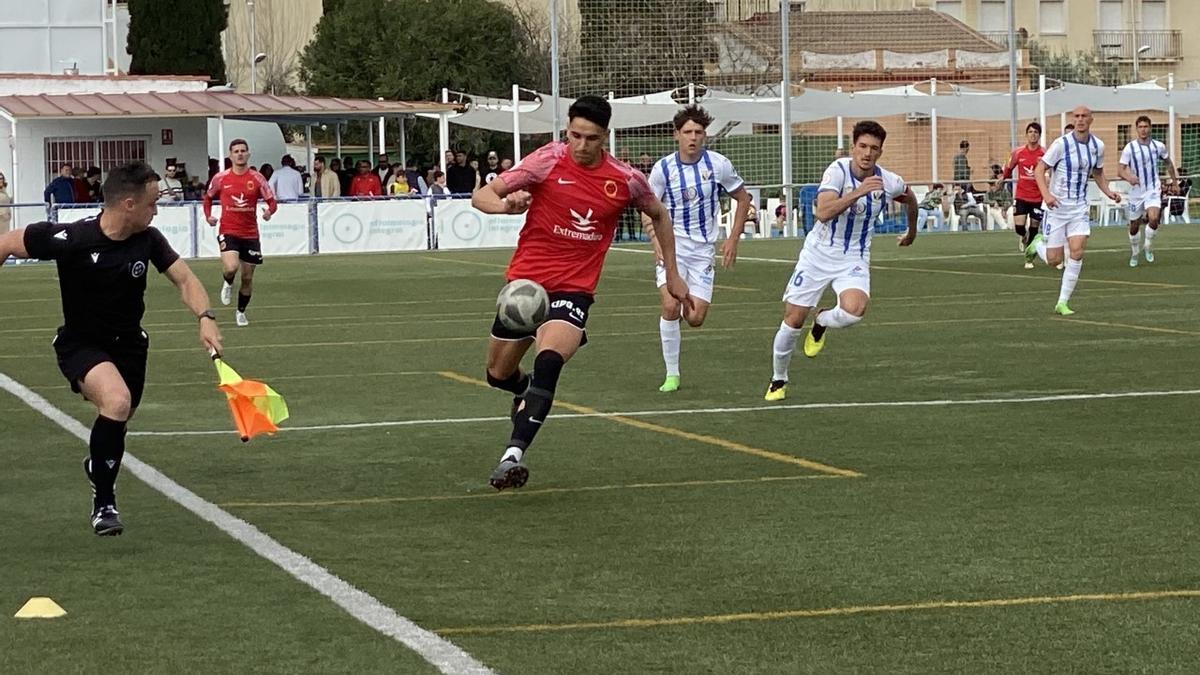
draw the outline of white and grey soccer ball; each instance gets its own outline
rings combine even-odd
[[[502,288],[497,299],[497,313],[502,324],[511,330],[522,332],[534,332],[546,319],[549,307],[548,295],[541,285],[528,279],[517,279],[510,282]]]

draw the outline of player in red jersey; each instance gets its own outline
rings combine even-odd
[[[1028,244],[1038,233],[1043,215],[1041,195],[1037,187],[1034,171],[1045,150],[1040,145],[1042,130],[1041,124],[1035,121],[1028,124],[1026,128],[1026,144],[1014,150],[1002,176],[1007,180],[1016,172],[1014,195],[1015,199],[1013,223],[1015,232],[1021,239],[1019,248],[1024,251]],[[1025,269],[1033,269],[1033,263],[1028,257],[1025,262]]]
[[[231,301],[232,285],[240,264],[241,276],[235,320],[238,326],[248,326],[245,310],[250,301],[255,268],[264,262],[255,210],[260,199],[265,200],[268,206],[261,213],[263,221],[268,221],[277,209],[276,198],[264,176],[248,166],[250,153],[247,141],[235,138],[229,145],[231,168],[221,171],[214,176],[203,198],[203,212],[210,227],[219,223],[211,214],[213,199],[219,197],[221,209],[220,225],[218,233],[223,272],[223,284],[220,296],[222,304],[229,305]]]
[[[673,226],[666,208],[654,195],[644,175],[608,154],[603,148],[612,111],[608,101],[596,96],[583,96],[569,107],[566,141],[547,144],[476,192],[471,200],[475,209],[492,214],[528,213],[506,275],[508,280],[529,279],[543,285],[550,298],[548,320],[533,333],[515,332],[503,326],[497,315],[492,327],[487,360],[487,383],[514,395],[512,435],[489,483],[498,490],[523,487],[529,476],[522,457],[551,409],[556,385],[565,362],[587,341],[585,326],[607,250],[612,243],[620,214],[631,204],[651,219],[663,251],[663,264],[667,271],[667,288],[671,296],[690,307],[689,288],[676,269]],[[538,348],[531,375],[520,370],[521,360],[536,339]]]

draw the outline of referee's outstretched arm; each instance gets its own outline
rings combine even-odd
[[[198,319],[200,340],[206,350],[219,356],[223,351],[221,343],[222,339],[219,328],[210,307],[209,297],[205,288],[181,257],[168,267],[164,274],[179,289],[183,303],[189,308]]]

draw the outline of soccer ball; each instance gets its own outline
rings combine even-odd
[[[521,332],[533,332],[545,321],[549,307],[548,295],[541,285],[533,281],[525,279],[518,279],[510,282],[502,288],[497,299],[497,311],[499,319],[503,325],[511,330]]]

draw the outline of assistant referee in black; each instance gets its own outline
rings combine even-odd
[[[146,277],[150,264],[179,288],[183,302],[199,320],[199,338],[205,350],[221,353],[221,336],[204,287],[159,231],[149,225],[157,212],[159,176],[144,162],[135,162],[112,169],[103,185],[104,205],[100,215],[68,224],[40,222],[0,235],[0,264],[10,256],[57,261],[64,322],[53,341],[58,363],[71,388],[96,406],[98,415],[92,427],[84,469],[95,493],[90,522],[96,535],[119,535],[125,530],[116,507],[115,484],[124,452],[126,425],[141,401],[145,380],[149,337],[140,325],[145,309]]]

